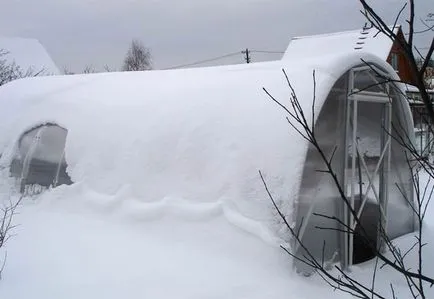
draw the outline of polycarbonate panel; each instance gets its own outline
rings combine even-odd
[[[413,162],[407,160],[412,158],[411,155],[406,155],[406,149],[402,144],[403,142],[407,143],[411,143],[407,130],[407,125],[404,120],[403,103],[397,100],[392,102],[392,108],[393,112],[392,121],[391,166],[391,171],[389,177],[389,194],[388,217],[388,224],[387,229],[389,238],[395,238],[404,234],[414,231],[414,215],[410,205],[413,201],[413,192],[412,174],[409,167]]]
[[[335,151],[332,167],[344,189],[347,199],[351,199],[352,187],[354,195],[354,209],[361,212],[360,219],[365,230],[373,241],[377,241],[379,223],[386,225],[388,236],[392,238],[414,230],[413,217],[408,201],[412,201],[411,173],[405,157],[405,151],[394,138],[401,135],[409,134],[403,108],[406,103],[396,96],[391,105],[388,96],[384,96],[388,86],[369,86],[375,84],[375,74],[368,70],[356,72],[353,82],[351,72],[347,73],[336,83],[325,102],[315,126],[315,134],[320,146],[328,157]],[[372,252],[358,239],[337,230],[343,228],[335,221],[317,215],[336,217],[349,224],[355,225],[348,208],[344,203],[330,174],[322,171],[326,170],[324,162],[314,147],[309,145],[296,208],[296,230],[299,234],[304,247],[320,262],[323,258],[325,263],[341,261],[345,267],[353,263],[357,263],[372,257]],[[365,89],[370,92],[358,98],[356,108],[355,93],[351,100],[347,98],[347,82],[353,83],[355,88]],[[371,190],[367,192],[368,200],[361,209],[360,193],[365,194],[369,183],[367,174],[373,175],[378,167],[378,172],[373,180],[377,195]],[[308,274],[313,270],[299,261],[294,261],[298,272]],[[301,259],[306,258],[306,252],[294,240],[294,253]],[[353,161],[353,136],[357,139],[358,149],[364,161],[356,157]],[[390,121],[392,121],[392,139],[386,129],[390,130]]]
[[[335,216],[341,214],[341,199],[335,183],[329,173],[323,171],[327,169],[323,160],[318,152],[313,146],[309,145],[301,183],[297,207],[296,231],[300,231],[302,243],[316,259],[331,263],[339,260],[340,236],[337,221],[329,220],[321,216]],[[335,151],[332,162],[333,170],[338,176],[342,177],[343,162],[342,158],[344,145],[342,135],[345,122],[344,114],[346,95],[346,76],[344,76],[334,86],[323,106],[315,126],[315,135],[321,148],[329,159]],[[299,272],[308,274],[313,270],[296,260],[296,267]],[[295,254],[302,259],[306,252],[294,241]]]
[[[376,169],[382,161],[387,159],[387,156],[380,160],[382,154],[386,156],[387,152],[383,154],[384,146],[382,139],[387,133],[384,131],[386,124],[382,122],[386,111],[386,104],[382,103],[358,101],[357,106],[357,117],[350,117],[350,128],[348,136],[349,143],[348,154],[348,162],[347,177],[351,177],[352,173],[353,143],[352,132],[353,134],[353,123],[356,119],[357,123],[356,134],[356,141],[357,143],[355,159],[355,176],[356,187],[355,193],[358,197],[361,189],[364,195],[369,184],[369,176],[372,180],[372,183],[378,195],[380,190],[380,173],[382,169],[381,166],[374,177],[374,173]],[[367,194],[369,199],[378,203],[373,189],[371,188]],[[347,188],[347,194],[351,195],[351,183],[349,180]],[[351,103],[352,108],[355,103]],[[361,158],[357,155],[357,151]]]
[[[387,236],[392,239],[403,234],[413,231],[413,214],[408,202],[412,200],[411,172],[406,159],[405,150],[396,139],[402,136],[408,141],[408,126],[403,110],[406,103],[394,94],[393,84],[373,86],[370,91],[379,94],[382,90],[385,96],[381,102],[378,97],[373,96],[372,100],[365,96],[362,101],[350,101],[351,109],[356,115],[350,116],[350,131],[347,137],[350,142],[348,167],[346,174],[348,184],[347,189],[347,195],[351,197],[351,180],[355,181],[354,192],[354,203],[357,211],[360,205],[360,193],[367,194],[367,201],[360,216],[360,220],[371,241],[375,244],[380,237],[378,232],[380,223],[387,231]],[[348,263],[358,263],[374,256],[372,250],[366,247],[357,235],[350,237],[348,252],[352,260],[348,260]],[[354,123],[356,123],[356,138],[361,159],[356,156],[354,170],[351,165],[353,153],[352,148]],[[362,72],[358,72],[359,76],[354,76],[354,86],[359,88],[369,86],[369,78],[374,75],[360,76]],[[376,190],[365,191],[370,184],[368,174]],[[356,93],[352,99],[358,99]],[[361,230],[357,226],[355,230]],[[371,84],[376,84],[374,80]],[[390,148],[386,147],[390,143]]]
[[[386,90],[385,84],[378,84],[378,82],[382,82],[385,79],[381,79],[374,71],[370,69],[365,69],[367,70],[358,71],[354,73],[354,89],[362,91],[381,93],[385,92]]]
[[[20,191],[26,193],[38,193],[44,188],[66,184],[71,184],[72,182],[66,171],[67,166],[64,154],[64,148],[68,131],[56,125],[48,124],[33,129],[23,134],[19,141],[17,152],[11,166],[11,175],[19,179]]]

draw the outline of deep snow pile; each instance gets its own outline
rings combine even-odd
[[[97,213],[86,211],[79,203],[83,194],[79,194],[75,197],[60,198],[53,192],[35,200],[25,202],[14,220],[21,225],[15,230],[16,236],[9,242],[7,264],[0,286],[0,297],[21,299],[78,298],[88,299],[101,298],[256,298],[316,298],[317,292],[325,292],[320,285],[306,288],[299,287],[303,280],[292,272],[291,262],[280,248],[265,243],[258,238],[229,224],[218,211],[203,218],[196,218],[193,211],[180,214],[174,211],[162,214],[156,209],[138,210],[135,217],[107,208],[104,214],[102,205]],[[98,194],[88,194],[97,200]]]
[[[266,87],[278,99],[287,104],[290,93],[282,68],[286,69],[290,81],[297,93],[302,109],[309,112],[314,104],[316,118],[335,82],[352,67],[359,65],[362,58],[390,69],[391,74],[397,75],[385,62],[374,56],[362,53],[341,54],[324,57],[306,57],[299,55],[290,60],[244,65],[184,70],[100,74],[35,78],[14,81],[0,88],[0,153],[0,167],[8,168],[17,150],[17,142],[25,131],[47,122],[54,123],[68,130],[65,149],[67,172],[72,180],[81,188],[112,197],[121,194],[132,201],[151,205],[164,200],[182,200],[220,205],[261,223],[269,229],[276,231],[274,214],[257,171],[262,170],[269,187],[278,202],[285,203],[285,214],[293,221],[293,204],[297,198],[307,150],[308,144],[287,122],[285,113],[274,104],[261,88]],[[313,69],[316,73],[315,103],[313,103]],[[313,122],[311,113],[306,113],[307,123]]]
[[[215,207],[199,207],[181,210],[176,209],[176,200],[168,200],[165,205],[150,207],[131,206],[115,198],[107,202],[106,196],[70,186],[48,192],[35,199],[25,199],[14,220],[19,225],[14,231],[15,235],[7,245],[7,262],[0,285],[0,297],[22,299],[81,298],[85,299],[104,298],[225,298],[283,298],[350,298],[346,294],[335,292],[318,277],[301,277],[293,272],[291,259],[275,244],[267,243],[258,237],[232,225],[222,216],[223,209]],[[378,271],[376,288],[390,294],[389,283],[393,283],[398,298],[409,298],[408,289],[402,276],[386,267]],[[434,222],[430,221],[425,229],[426,243],[424,262],[426,274],[434,275],[431,265],[434,263]],[[370,286],[375,261],[371,261],[353,268],[351,275]],[[405,250],[415,240],[412,234],[396,240]],[[409,268],[416,263],[416,256],[410,255],[407,259]],[[434,211],[432,207],[427,219],[433,219]],[[428,297],[434,295],[433,289],[428,289]]]

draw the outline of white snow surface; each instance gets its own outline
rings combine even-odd
[[[227,299],[250,298],[291,298],[312,299],[351,298],[346,294],[332,290],[318,276],[302,277],[293,272],[291,259],[278,246],[268,244],[243,230],[235,228],[222,217],[222,210],[215,207],[180,212],[176,209],[168,209],[167,203],[152,208],[138,204],[133,206],[121,195],[122,201],[72,186],[58,188],[33,199],[26,199],[19,208],[13,222],[19,226],[13,230],[14,235],[0,252],[2,257],[7,250],[7,262],[0,283],[0,298],[28,299],[91,298],[223,298]],[[411,298],[404,278],[392,269],[385,267],[378,270],[375,286],[377,291],[391,297],[390,282],[394,287],[397,298]],[[431,205],[424,230],[424,241],[428,243],[424,249],[424,274],[433,277],[434,252],[433,248],[434,236],[434,210]],[[375,265],[375,259],[352,268],[351,275],[358,281],[370,286]],[[403,250],[410,248],[416,238],[412,233],[396,240]],[[407,267],[415,269],[417,257],[414,251],[406,259]],[[434,289],[426,286],[427,299],[434,295]],[[71,188],[69,196],[64,193]]]
[[[390,38],[383,34],[378,32],[376,28],[371,28],[363,30],[363,29],[339,32],[324,34],[305,36],[296,37],[292,39],[282,59],[290,59],[295,56],[299,56],[301,52],[306,57],[308,56],[317,57],[363,51],[369,53],[378,57],[386,62],[393,44]],[[400,27],[395,27],[394,32],[397,33]]]
[[[36,73],[42,71],[41,75],[57,75],[62,74],[46,50],[37,39],[13,37],[0,37],[0,50],[4,50],[8,52],[8,54],[1,58],[5,58],[9,64],[15,62],[21,69],[24,72],[30,69]]]
[[[268,99],[261,87],[265,87],[278,99],[287,104],[289,90],[281,70],[285,68],[304,109],[311,109],[313,96],[312,70],[316,70],[316,100],[315,110],[317,115],[335,81],[350,68],[360,64],[360,58],[377,64],[394,74],[393,70],[379,58],[361,52],[306,60],[297,59],[257,64],[188,70],[43,77],[17,80],[0,88],[0,152],[0,164],[5,177],[19,138],[23,132],[41,123],[54,122],[67,129],[66,156],[68,172],[75,184],[48,190],[34,200],[25,199],[14,221],[19,225],[7,247],[8,253],[6,269],[0,282],[0,296],[10,298],[250,298],[317,298],[319,294],[331,299],[337,296],[317,278],[303,279],[292,272],[291,259],[278,247],[282,242],[276,214],[271,205],[257,171],[262,170],[272,193],[278,202],[288,204],[283,208],[292,222],[292,202],[297,196],[307,145],[287,124],[284,112]],[[7,198],[9,180],[2,179],[2,190]]]
[[[15,231],[16,235],[7,246],[7,266],[0,284],[0,294],[2,298],[66,298],[239,298],[288,298],[288,293],[297,298],[313,298],[322,287],[316,286],[307,292],[303,289],[297,289],[297,284],[303,280],[292,272],[290,259],[277,247],[271,246],[240,230],[236,230],[220,217],[207,215],[206,220],[187,221],[172,215],[163,221],[151,211],[155,219],[144,221],[142,214],[138,218],[101,216],[101,211],[97,214],[72,212],[57,202],[58,197],[40,199],[22,208],[16,220],[20,225]]]

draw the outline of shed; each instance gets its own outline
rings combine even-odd
[[[352,52],[320,56],[298,54],[279,61],[242,65],[179,70],[59,76],[19,79],[0,88],[0,165],[5,176],[12,176],[22,192],[35,193],[49,186],[54,187],[65,183],[63,197],[76,186],[104,194],[121,194],[119,200],[136,200],[148,204],[176,198],[193,205],[214,204],[221,206],[228,221],[268,242],[280,242],[287,239],[257,171],[263,171],[269,188],[288,220],[297,226],[307,247],[320,258],[325,241],[325,259],[342,263],[347,266],[364,258],[352,236],[336,231],[315,230],[316,225],[334,226],[314,216],[314,212],[337,216],[350,225],[354,223],[328,174],[316,171],[323,166],[314,149],[286,122],[285,113],[268,98],[261,87],[265,87],[284,104],[290,93],[282,69],[286,71],[304,110],[311,111],[314,97],[312,71],[316,71],[315,129],[324,150],[329,156],[335,150],[335,169],[348,196],[375,240],[378,225],[382,224],[391,238],[414,231],[413,218],[410,206],[413,192],[405,151],[394,138],[399,133],[412,139],[412,118],[407,102],[401,94],[400,86],[385,84],[366,88],[377,80],[373,69],[396,79],[396,72],[382,59],[364,52]],[[303,254],[295,243],[291,249],[298,254]],[[306,113],[310,123],[312,114]]]
[[[43,45],[36,39],[31,38],[9,37],[4,37],[0,36],[0,49],[7,53],[2,59],[6,59],[7,63],[15,63],[24,73],[28,71],[32,72],[32,74],[47,75],[60,75],[61,73]]]

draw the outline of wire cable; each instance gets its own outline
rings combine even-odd
[[[261,50],[249,50],[250,52],[255,53],[260,53],[275,54],[282,54],[286,52],[282,51],[277,51]]]
[[[235,52],[220,56],[195,62],[186,64],[179,65],[163,69],[166,70],[174,69],[192,66],[205,63],[219,60],[225,58],[230,57],[241,54],[240,50],[239,52],[238,50],[237,52]]]
[[[224,58],[231,57],[236,55],[243,54],[243,51],[238,51],[236,52],[230,53],[223,55],[207,59],[194,62],[175,66],[167,68],[162,69],[164,70],[168,70],[181,68],[193,66],[209,62],[220,60]],[[282,54],[286,52],[282,51],[259,50],[249,50],[249,52],[254,53],[276,54]]]

